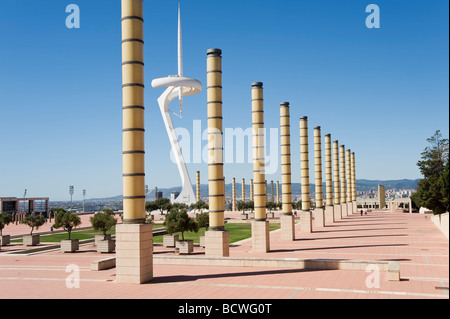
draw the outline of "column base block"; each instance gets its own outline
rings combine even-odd
[[[280,215],[281,233],[281,240],[286,241],[294,241],[295,239],[295,225],[294,216],[292,215],[286,215],[282,214]]]
[[[211,257],[229,257],[229,231],[205,231],[205,255]]]
[[[348,216],[347,207],[347,203],[342,203],[341,206],[341,213],[342,217],[346,217]]]
[[[303,233],[312,233],[312,212],[310,211],[300,211],[299,216],[300,214],[300,232]]]
[[[314,222],[314,226],[319,227],[323,227],[325,226],[325,222],[324,209],[322,208],[316,208],[313,210]]]
[[[334,206],[326,206],[325,211],[325,224],[328,225],[334,223],[335,219],[334,212]]]
[[[358,212],[357,203],[358,202],[354,201],[352,202],[353,208],[353,213],[357,213]]]
[[[353,214],[353,202],[347,202],[347,215],[349,216]]]
[[[336,221],[342,219],[342,215],[341,206],[340,204],[335,204],[334,207],[334,220]]]
[[[141,284],[153,280],[153,239],[152,224],[120,224],[116,226],[116,283],[137,284]]]
[[[256,221],[256,220],[252,222],[252,251],[255,252],[268,252],[270,249],[270,244],[269,225],[269,221]]]

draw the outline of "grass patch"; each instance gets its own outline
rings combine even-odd
[[[251,236],[251,223],[227,223],[225,226],[225,230],[229,231],[229,243],[232,243],[252,237]],[[73,231],[71,235],[71,239],[77,239],[82,240],[89,239],[93,239],[95,235],[100,234],[102,232],[97,232],[92,229],[86,229],[88,230]],[[66,232],[40,236],[40,242],[51,242],[58,243],[62,240],[68,239],[68,233]],[[186,232],[184,236],[186,240],[194,240],[194,243],[200,243],[200,236],[204,236],[205,232],[205,228],[201,228],[198,233],[190,232]],[[270,231],[272,231],[280,228],[280,223],[270,223],[269,226]],[[154,243],[163,243],[163,235],[158,235],[153,237]],[[153,225],[154,229],[164,227],[163,224],[157,223]],[[111,228],[107,233],[115,236],[115,228]],[[23,239],[15,239],[10,241],[16,243],[21,243]],[[177,233],[180,238],[181,240],[181,233]]]
[[[226,223],[225,226],[225,230],[229,231],[229,243],[233,243],[241,240],[246,239],[251,237],[251,223]],[[198,233],[190,232],[185,232],[184,236],[186,240],[193,240],[195,244],[200,242],[200,236],[204,236],[205,232],[205,228],[201,228]],[[163,243],[163,235],[153,236],[154,243]],[[270,231],[272,231],[280,228],[280,223],[270,223]],[[177,233],[174,235],[179,235],[181,241],[181,233]]]

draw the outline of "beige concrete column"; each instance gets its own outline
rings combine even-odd
[[[295,240],[295,228],[294,217],[292,213],[291,177],[291,126],[289,102],[284,102],[280,104],[280,127],[281,149],[281,191],[282,211],[280,215],[281,233],[281,240],[291,241]]]
[[[323,188],[322,184],[323,180],[322,175],[322,154],[321,131],[321,127],[317,125],[314,129],[314,138],[315,168],[315,208],[313,212],[314,220],[314,225],[318,227],[325,227],[325,216],[323,200]]]
[[[223,183],[224,197],[223,196],[224,202],[224,211],[226,211],[226,188],[225,175],[223,178]]]
[[[337,140],[333,142],[333,163],[334,185],[334,213],[335,221],[339,219],[342,219],[342,213],[340,199],[340,174],[339,170],[340,166],[339,159],[339,144]]]
[[[384,209],[386,206],[385,186],[381,185],[378,185],[378,194],[379,198],[378,203],[379,201],[379,209]]]
[[[279,203],[280,203],[280,194],[279,190],[280,184],[279,186],[279,181],[277,181],[276,184],[276,202]]]
[[[210,230],[205,233],[205,256],[225,257],[229,256],[229,240],[228,231],[225,231],[224,223],[225,195],[223,165],[223,129],[222,106],[222,51],[219,49],[209,49],[207,52],[207,106],[208,128],[208,170]]]
[[[122,68],[123,142],[123,223],[116,226],[116,282],[141,284],[153,280],[153,236],[151,224],[144,224],[146,216],[145,207],[145,177],[144,158],[145,152],[144,145],[144,61],[143,48],[144,44],[143,33],[143,0],[122,0]]]
[[[301,173],[301,188],[302,210],[300,213],[300,225],[301,223],[300,231],[308,233],[312,232],[312,215],[310,203],[310,196],[309,173],[309,161],[308,138],[308,127],[307,116],[300,117],[300,151]]]
[[[264,114],[263,91],[263,83],[259,82],[252,83],[252,123],[253,145],[253,166],[255,219],[252,223],[252,250],[255,252],[267,252],[270,250],[269,227],[269,223],[266,218],[266,200],[267,198],[265,174],[265,162],[264,139]]]
[[[348,216],[347,209],[347,199],[346,188],[347,190],[346,181],[346,170],[345,172],[346,166],[345,149],[345,145],[341,145],[340,148],[340,180],[341,198],[341,202],[342,216],[344,217]]]
[[[253,179],[251,179],[250,182],[250,199],[253,203],[254,201],[254,192]]]
[[[246,198],[245,193],[245,180],[246,179],[242,178],[242,201],[246,202],[244,201],[246,201],[245,196]]]
[[[281,233],[281,240],[291,241],[295,240],[295,228],[294,217],[292,211],[291,181],[291,153],[290,130],[290,111],[289,102],[284,102],[280,104],[280,127],[281,149],[281,172],[282,182],[281,180],[282,188],[282,211],[280,215]]]
[[[325,225],[329,224],[334,223],[334,215],[333,194],[332,187],[333,189],[332,180],[332,159],[331,138],[331,134],[325,134],[325,171],[326,193],[325,218]]]
[[[274,202],[274,184],[272,180],[271,183],[271,202]]]
[[[237,210],[236,205],[237,207],[236,194],[236,182],[234,177],[232,180],[232,211],[236,211]]]
[[[351,150],[347,148],[346,155],[346,186],[347,198],[346,196],[347,202],[347,214],[352,216],[353,212],[353,207],[352,196],[353,192],[352,187],[353,182],[352,181],[351,160]]]
[[[353,212],[356,213],[357,211],[357,200],[356,181],[356,177],[355,158],[355,152],[352,152],[351,156],[351,160],[352,178],[352,196],[353,208]]]
[[[200,171],[197,171],[196,174],[196,200],[198,203],[201,199],[200,198]]]
[[[268,183],[266,179],[265,181],[265,186],[266,198],[266,202],[270,201],[268,189]]]

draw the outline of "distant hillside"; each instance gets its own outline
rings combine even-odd
[[[379,180],[368,180],[362,179],[356,181],[356,185],[357,191],[378,191],[378,185],[384,185],[386,188],[386,190],[391,189],[417,189],[417,186],[419,179],[415,180],[409,180],[405,179],[401,180],[389,180],[385,181]],[[181,191],[181,187],[174,187],[172,188],[159,188],[158,190],[162,192],[164,197],[170,197],[171,191]],[[297,195],[301,194],[301,183],[292,183],[292,194]],[[200,184],[200,192],[202,197],[208,197],[208,185],[204,184]],[[231,198],[232,194],[232,184],[226,184],[226,196]],[[236,192],[239,198],[242,191],[242,186],[241,182],[236,182]],[[154,198],[154,189],[148,195],[148,199],[150,200]],[[246,193],[249,194],[250,185],[247,182],[246,187]],[[314,192],[315,184],[310,184],[310,188],[312,192]],[[269,193],[270,191],[270,181],[268,184]],[[274,182],[274,186],[276,187],[276,182]],[[193,184],[195,194],[195,183],[194,186]],[[276,194],[276,189],[273,193]]]

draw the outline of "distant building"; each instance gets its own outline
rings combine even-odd
[[[172,191],[174,192],[171,192],[170,199],[171,203],[174,203],[175,199],[180,195],[180,192],[176,191]]]
[[[10,214],[22,213],[31,214],[41,214],[47,217],[50,211],[49,206],[49,197],[41,198],[24,198],[8,197],[0,198],[0,212],[4,212]]]
[[[163,193],[157,190],[159,189],[156,187],[155,188],[155,200],[156,200],[163,197]]]

